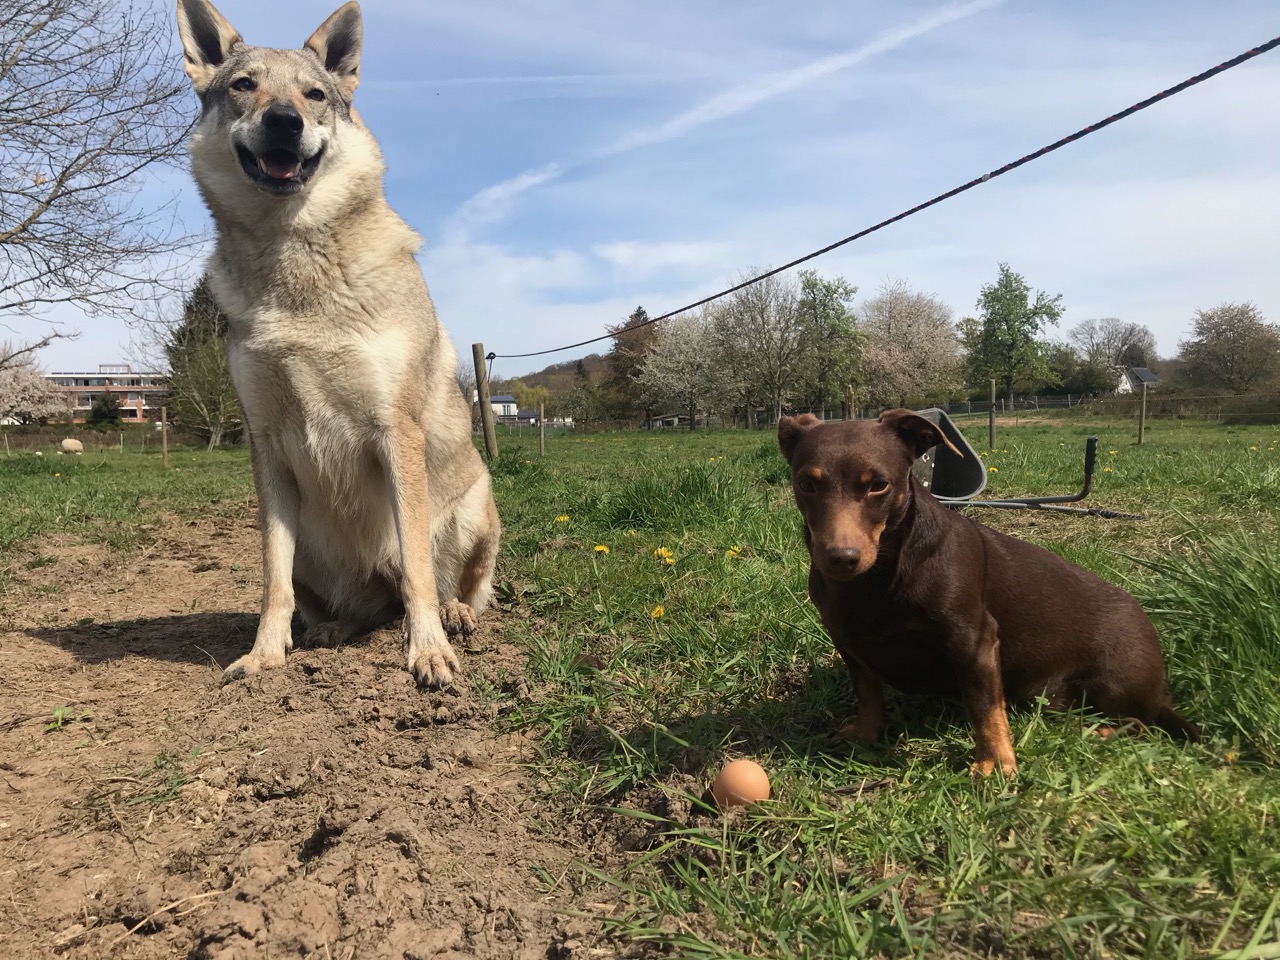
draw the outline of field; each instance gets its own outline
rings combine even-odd
[[[283,670],[222,688],[218,670],[251,644],[261,573],[245,453],[179,451],[167,473],[152,452],[0,458],[0,955],[7,957],[692,957],[1280,957],[1280,545],[1280,428],[1155,422],[1138,449],[1129,423],[1069,421],[1002,427],[986,496],[1074,492],[1086,434],[1102,438],[1093,505],[1147,514],[1145,522],[974,510],[982,521],[1041,543],[1135,591],[1162,630],[1176,704],[1206,729],[1205,743],[1182,746],[1157,735],[1093,737],[1094,717],[1049,715],[1030,704],[1010,716],[1021,767],[1016,781],[969,779],[970,733],[956,704],[892,695],[887,740],[874,750],[850,746],[833,733],[854,711],[848,681],[803,592],[807,565],[781,459],[768,433],[555,436],[543,460],[529,440],[506,437],[494,480],[506,531],[498,604],[463,653],[466,684],[449,694],[413,690],[391,629],[344,649],[296,650]],[[771,771],[775,799],[751,811],[717,815],[702,794],[721,762],[751,756]],[[969,432],[975,447],[985,446],[985,423]]]

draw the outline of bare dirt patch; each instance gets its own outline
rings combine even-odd
[[[398,631],[384,631],[345,649],[295,650],[284,669],[223,687],[219,670],[252,644],[260,579],[257,537],[247,508],[225,516],[155,523],[128,552],[52,539],[29,545],[12,555],[0,622],[0,955],[8,958],[194,957],[215,960],[256,957],[371,958],[509,958],[616,956],[621,948],[600,939],[598,924],[567,918],[574,859],[585,849],[546,803],[526,765],[533,751],[524,737],[502,731],[501,715],[530,690],[521,676],[522,653],[501,641],[501,615],[492,609],[462,652],[468,680],[459,692],[417,691],[403,665]]]

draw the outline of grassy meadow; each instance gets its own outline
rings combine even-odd
[[[1090,505],[1147,514],[1143,522],[990,510],[970,512],[984,522],[1039,543],[1132,589],[1162,631],[1177,707],[1205,728],[1206,742],[1183,746],[1156,734],[1103,739],[1084,732],[1097,718],[1043,714],[1034,703],[1010,715],[1021,768],[1016,781],[973,781],[966,772],[973,741],[959,705],[890,694],[887,739],[873,750],[849,745],[833,734],[854,712],[849,682],[804,592],[808,566],[783,464],[770,433],[740,432],[587,435],[550,438],[545,459],[531,440],[506,438],[493,477],[506,532],[499,572],[505,636],[527,646],[533,693],[505,721],[536,736],[549,800],[592,838],[614,838],[607,855],[586,859],[578,877],[546,877],[548,884],[585,884],[592,902],[607,898],[618,935],[661,942],[686,957],[1280,957],[1280,545],[1280,429],[1156,421],[1138,449],[1130,422],[1083,424],[1073,421],[1001,428],[997,450],[983,454],[991,472],[985,497],[1074,492],[1080,486],[1085,436],[1099,434],[1099,465]],[[16,544],[47,534],[70,534],[127,548],[137,526],[160,511],[206,511],[209,503],[244,499],[251,487],[245,453],[180,451],[167,474],[150,453],[0,459],[0,589]],[[759,761],[773,777],[773,800],[721,819],[701,805],[701,793],[724,759],[743,756]],[[975,447],[985,448],[985,422],[965,429]]]

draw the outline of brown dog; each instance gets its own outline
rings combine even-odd
[[[811,559],[809,593],[853,680],[859,707],[847,734],[868,744],[880,738],[883,721],[883,682],[906,691],[960,693],[975,731],[975,773],[1015,773],[1016,765],[1005,702],[1044,696],[1054,710],[1084,703],[1106,714],[1160,727],[1175,736],[1198,739],[1198,729],[1173,710],[1155,628],[1130,594],[1040,547],[1003,535],[939,504],[912,474],[913,461],[946,439],[932,422],[907,410],[891,410],[876,420],[824,424],[810,414],[779,420],[779,445],[791,467],[793,488]]]

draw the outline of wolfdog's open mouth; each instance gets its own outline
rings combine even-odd
[[[242,169],[254,183],[270,191],[281,193],[289,193],[301,190],[318,166],[324,152],[323,147],[313,156],[304,160],[290,150],[275,149],[256,154],[244,147],[237,145],[236,150]]]

